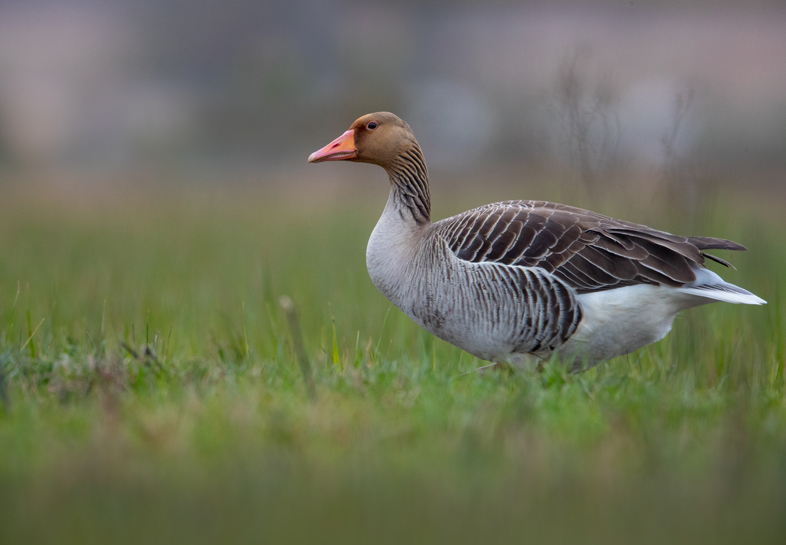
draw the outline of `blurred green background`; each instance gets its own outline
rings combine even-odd
[[[510,2],[193,1],[0,1],[0,542],[118,543],[169,542],[467,543],[524,541],[602,543],[782,543],[786,535],[786,402],[783,373],[786,246],[786,8],[775,2]],[[433,218],[443,218],[485,203],[518,198],[562,201],[676,233],[724,237],[744,243],[750,252],[724,255],[738,270],[709,267],[770,302],[766,307],[712,305],[681,314],[666,340],[577,376],[549,364],[543,373],[465,375],[483,363],[417,328],[377,292],[365,273],[365,244],[388,196],[385,174],[376,166],[347,164],[307,165],[305,157],[337,136],[363,113],[392,110],[409,122],[422,145],[432,175]],[[311,401],[294,355],[293,340],[278,301],[283,294],[294,300],[317,393]]]

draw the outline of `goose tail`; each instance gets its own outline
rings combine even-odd
[[[702,268],[695,271],[697,276],[696,281],[677,289],[683,293],[717,301],[739,304],[762,305],[767,303],[766,301],[752,293],[736,285],[726,282],[719,276],[715,273],[707,269]]]

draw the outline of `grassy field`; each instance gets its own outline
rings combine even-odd
[[[534,542],[563,543],[786,543],[786,399],[784,389],[785,219],[730,200],[713,202],[693,225],[663,207],[610,203],[603,211],[664,229],[731,238],[749,246],[748,254],[725,255],[739,270],[714,270],[770,301],[766,308],[715,304],[682,314],[666,340],[577,376],[549,364],[542,373],[465,375],[483,363],[418,329],[375,290],[364,269],[365,242],[385,201],[385,189],[376,187],[344,205],[319,193],[286,198],[262,191],[202,192],[157,191],[63,198],[50,192],[15,190],[0,206],[0,543],[449,543]],[[279,299],[283,294],[294,300],[314,376],[317,397],[310,401]],[[522,191],[488,191],[486,197],[447,198],[443,188],[437,218]]]

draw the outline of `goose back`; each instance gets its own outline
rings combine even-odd
[[[727,266],[725,261],[702,252],[707,249],[746,250],[743,246],[727,240],[708,237],[688,237],[678,236],[637,224],[612,218],[576,207],[541,201],[506,201],[477,208],[435,224],[453,252],[460,259],[474,263],[493,262],[511,266],[537,267],[553,274],[580,294],[640,284],[682,287],[696,280],[695,268],[703,266],[706,256]]]

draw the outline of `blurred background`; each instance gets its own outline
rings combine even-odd
[[[781,187],[786,167],[786,9],[778,2],[672,2],[664,0],[570,2],[310,0],[193,0],[0,0],[0,174],[0,187],[20,174],[55,183],[132,184],[143,178],[192,184],[267,183],[296,167],[303,178],[326,175],[326,169],[304,168],[307,155],[345,130],[354,119],[370,111],[393,110],[410,123],[421,142],[432,170],[459,172],[504,166],[520,168],[517,180],[547,167],[589,187],[622,172],[648,173],[650,182],[733,179],[748,186]]]

